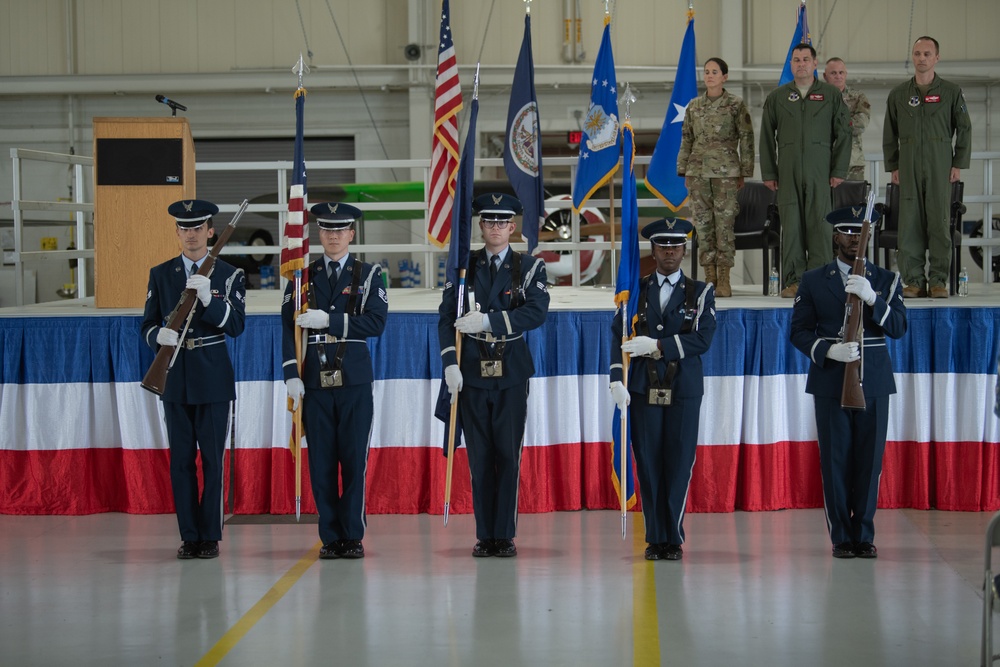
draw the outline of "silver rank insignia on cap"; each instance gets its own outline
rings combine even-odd
[[[501,203],[502,199],[502,195],[491,195],[492,200],[494,204],[494,205],[498,205]]]
[[[337,213],[337,210],[339,206],[339,202],[338,204],[334,204],[332,205],[328,204],[328,207],[330,211],[330,213]]]
[[[860,216],[864,210],[860,207],[856,207],[858,208],[851,207],[852,214],[855,218],[860,217]]]
[[[190,201],[191,202],[182,202],[182,204],[186,212],[192,212],[192,210],[194,202]]]
[[[666,219],[665,222],[668,229],[673,230],[677,221],[670,219]]]

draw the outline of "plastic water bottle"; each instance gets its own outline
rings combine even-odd
[[[411,287],[418,288],[422,287],[422,275],[420,266],[420,262],[415,262],[413,268],[411,271]]]
[[[402,288],[406,288],[410,287],[410,278],[409,263],[407,259],[402,259],[398,262],[400,281],[400,285]]]
[[[446,258],[442,255],[438,260],[437,271],[436,286],[439,288],[443,288],[446,281]]]
[[[380,263],[382,270],[382,276],[383,286],[388,289],[391,281],[389,273],[389,263],[386,258],[382,258]]]
[[[969,277],[966,269],[964,266],[958,277],[957,292],[957,296],[962,297],[968,297],[968,287]]]
[[[768,292],[768,296],[777,297],[779,294],[779,285],[780,283],[778,271],[776,267],[772,267],[769,277]]]

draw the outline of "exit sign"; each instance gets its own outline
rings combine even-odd
[[[582,131],[568,131],[567,134],[567,142],[572,145],[577,145],[581,142],[582,138]]]

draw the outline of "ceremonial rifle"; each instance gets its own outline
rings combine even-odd
[[[844,321],[841,333],[843,343],[858,343],[861,359],[845,363],[841,400],[841,408],[852,410],[866,410],[866,402],[863,389],[863,304],[858,295],[848,293],[846,299]],[[874,190],[869,193],[864,220],[860,236],[858,252],[852,264],[851,275],[865,275],[865,254],[870,233],[870,227],[875,198]]]
[[[177,355],[182,346],[194,314],[197,301],[197,291],[193,289],[185,289],[176,305],[166,319],[166,327],[179,333],[178,346],[160,346],[153,363],[148,370],[141,383],[142,387],[158,395],[164,394],[167,375],[174,363]],[[208,256],[199,268],[197,275],[211,277],[217,257],[230,238],[238,221],[248,207],[248,201],[244,199],[236,214],[213,246]]]

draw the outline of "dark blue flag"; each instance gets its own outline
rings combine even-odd
[[[459,270],[468,267],[469,262],[472,226],[472,210],[477,119],[479,106],[478,99],[474,97],[471,105],[469,126],[466,141],[461,154],[460,164],[456,180],[450,243],[447,265],[447,281],[456,286],[457,304],[456,318],[463,314],[465,295],[465,277],[459,278]],[[435,417],[445,422],[444,445],[444,452],[447,457],[447,444],[449,439],[450,395],[446,385],[442,380],[435,406]],[[455,439],[456,449],[460,441],[462,431],[461,422],[457,417]]]
[[[694,12],[689,10],[687,28],[684,34],[684,40],[681,44],[681,55],[677,65],[677,76],[674,80],[674,90],[670,94],[670,103],[667,107],[667,116],[663,120],[663,126],[649,162],[649,168],[646,172],[646,186],[673,211],[679,210],[687,201],[688,192],[683,176],[677,176],[677,155],[681,149],[681,130],[684,126],[684,116],[687,112],[687,106],[698,94],[698,83],[697,78],[698,64],[695,56],[694,39]]]
[[[624,330],[620,333],[625,338],[632,338],[636,318],[640,276],[640,268],[637,191],[634,163],[635,152],[633,128],[627,119],[623,124],[623,160],[625,165],[621,198],[621,231],[622,247],[615,288],[615,303],[623,312]],[[635,506],[636,498],[632,466],[630,422],[628,410],[623,414],[615,404],[612,422],[612,456],[613,460],[612,479],[616,492],[621,493],[621,479],[625,480],[625,510]],[[621,421],[624,417],[626,421],[625,443],[623,448],[621,436]],[[624,385],[628,387],[628,376],[623,378]],[[619,331],[612,334],[619,335]]]
[[[458,270],[468,267],[472,229],[472,210],[477,117],[479,108],[478,99],[474,98],[471,106],[469,127],[465,145],[461,153],[460,164],[456,180],[452,219],[452,227],[447,264],[447,281],[455,285],[459,285]]]
[[[811,36],[808,25],[805,1],[803,1],[797,11],[797,17],[795,31],[792,38],[778,85],[780,86],[791,82],[794,78],[791,68],[791,60],[794,47],[802,43],[811,44]]]
[[[618,109],[615,69],[610,34],[609,21],[606,17],[602,39],[595,65],[592,81],[591,102],[583,125],[577,169],[572,196],[574,209],[579,212],[590,197],[615,174],[619,166],[621,139]]]
[[[544,195],[538,107],[535,89],[530,27],[530,15],[526,15],[523,39],[514,74],[508,112],[506,132],[507,136],[504,152],[504,164],[506,175],[523,207],[522,234],[527,242],[528,254],[532,253],[537,245],[539,227],[544,218]]]

